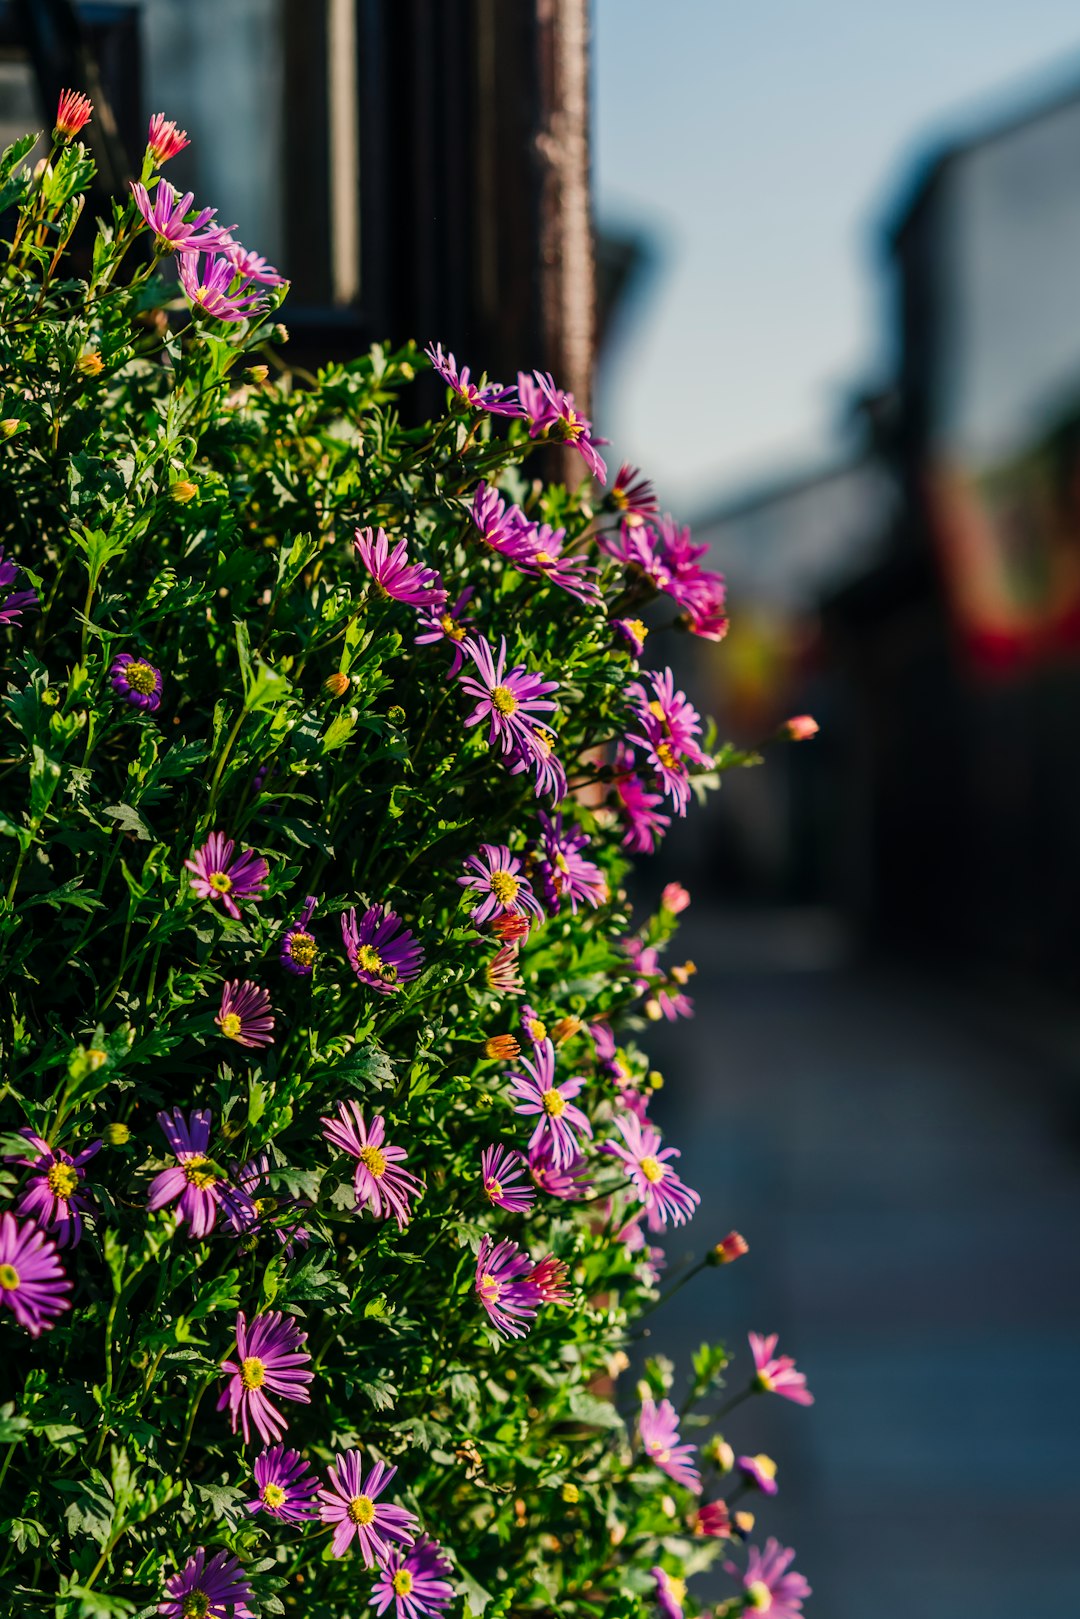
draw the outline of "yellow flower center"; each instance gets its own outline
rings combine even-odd
[[[276,1211],[277,1206],[277,1201],[274,1197],[266,1196],[255,1200],[254,1205],[257,1212],[262,1218]]]
[[[377,975],[383,975],[384,967],[382,959],[378,952],[371,945],[360,945],[357,951],[357,960],[362,969]]]
[[[519,706],[518,700],[510,689],[504,685],[499,685],[492,689],[490,694],[493,705],[499,713],[506,716],[512,715]]]
[[[480,1292],[482,1297],[486,1302],[493,1303],[497,1301],[501,1290],[501,1284],[489,1273],[484,1273],[480,1279]]]
[[[777,1464],[772,1458],[764,1454],[759,1454],[751,1458],[758,1472],[770,1480],[774,1480],[777,1472]]]
[[[677,761],[672,749],[668,742],[664,741],[657,746],[657,757],[664,766],[670,769],[675,768]]]
[[[261,1493],[262,1501],[271,1508],[277,1508],[283,1505],[286,1499],[286,1493],[280,1486],[273,1483],[267,1483]]]
[[[535,1018],[530,1021],[528,1026],[530,1034],[534,1041],[541,1042],[547,1037],[547,1028],[545,1023],[539,1018]]]
[[[449,614],[442,614],[439,620],[440,626],[446,635],[456,641],[460,641],[465,638],[466,632],[464,627],[460,624]]]
[[[210,1598],[205,1592],[196,1588],[185,1595],[182,1602],[181,1613],[184,1619],[205,1619],[210,1612]]]
[[[620,485],[616,484],[610,492],[610,498],[614,506],[619,510],[627,510],[629,503],[627,493]]]
[[[542,1098],[542,1105],[549,1117],[557,1118],[565,1111],[566,1103],[558,1089],[553,1088],[544,1092]]]
[[[183,1165],[184,1175],[189,1184],[200,1190],[205,1190],[216,1183],[216,1178],[213,1173],[206,1170],[202,1167],[211,1161],[206,1157],[199,1155],[189,1158]]]
[[[664,709],[662,705],[657,699],[649,703],[648,708],[649,712],[657,719],[666,725],[666,717]]]
[[[347,1509],[350,1520],[355,1524],[362,1526],[370,1525],[375,1519],[375,1504],[368,1496],[360,1495],[351,1500]]]
[[[155,672],[150,665],[142,661],[137,661],[129,664],[124,672],[124,677],[128,685],[140,694],[148,695],[154,692],[157,684]]]
[[[756,1579],[746,1589],[747,1606],[759,1612],[766,1612],[773,1607],[773,1596],[766,1584],[762,1581]]]
[[[676,1604],[681,1605],[686,1595],[686,1581],[678,1576],[668,1575],[668,1582],[669,1592]]]
[[[648,628],[640,619],[628,620],[628,626],[636,638],[640,641],[644,642],[648,634]]]
[[[7,1291],[14,1291],[20,1286],[20,1276],[14,1266],[8,1263],[0,1264],[0,1289]]]
[[[662,1180],[664,1173],[664,1166],[653,1156],[646,1156],[640,1160],[640,1167],[646,1179],[651,1183],[656,1184]]]
[[[248,1390],[254,1390],[259,1388],[265,1383],[266,1370],[264,1362],[256,1357],[248,1357],[242,1361],[240,1371],[242,1386]]]
[[[358,1155],[361,1162],[365,1164],[372,1176],[378,1179],[386,1173],[387,1161],[385,1154],[378,1148],[372,1145],[364,1145],[360,1150]]]
[[[391,1582],[392,1589],[396,1595],[409,1595],[414,1587],[411,1573],[404,1568],[397,1571],[393,1576]]]
[[[207,880],[209,885],[216,893],[225,894],[231,891],[233,885],[231,879],[225,872],[214,872],[209,875]]]
[[[231,1039],[237,1039],[242,1032],[242,1022],[240,1016],[233,1011],[222,1016],[219,1020],[219,1024],[222,1034]]]
[[[535,553],[534,560],[539,566],[544,567],[551,566],[557,559],[550,554],[542,550]]]
[[[519,881],[507,871],[500,870],[492,873],[490,880],[491,891],[503,906],[510,906],[516,898],[520,886]]]
[[[568,438],[572,440],[581,436],[584,431],[584,424],[577,416],[573,409],[567,407],[567,413],[564,419],[564,430]]]
[[[302,932],[295,932],[290,936],[289,945],[289,954],[292,960],[303,966],[308,966],[312,965],[318,953],[318,947],[313,937],[309,934]]]
[[[492,1202],[501,1197],[503,1193],[503,1189],[501,1184],[497,1179],[491,1178],[485,1181],[485,1191],[487,1195]]]
[[[68,1199],[78,1185],[78,1174],[73,1166],[63,1162],[56,1162],[49,1169],[47,1175],[47,1182],[50,1189],[57,1198]]]
[[[763,1370],[759,1370],[756,1374],[755,1379],[755,1383],[758,1389],[763,1392],[775,1392],[775,1386],[772,1380]]]

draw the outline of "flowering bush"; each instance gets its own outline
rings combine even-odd
[[[160,115],[153,120],[142,176],[85,249],[70,249],[92,163],[77,138],[90,104],[66,95],[47,160],[30,169],[28,138],[0,162],[0,205],[14,221],[0,307],[0,648],[5,674],[0,812],[0,1059],[3,1075],[0,1292],[9,1402],[0,1409],[0,1559],[6,1615],[332,1615],[679,1614],[687,1579],[721,1555],[732,1573],[730,1609],[798,1615],[807,1587],[777,1543],[741,1551],[752,1520],[737,1496],[776,1491],[773,1463],[693,1440],[729,1367],[723,1348],[703,1346],[689,1370],[652,1359],[628,1381],[634,1320],[655,1306],[664,1256],[649,1238],[692,1217],[698,1200],[648,1115],[655,1075],[627,1034],[649,1017],[688,1015],[687,968],[665,968],[660,956],[689,897],[672,884],[658,914],[633,930],[623,887],[630,853],[649,849],[722,770],[750,759],[713,741],[668,671],[640,670],[646,601],[671,599],[691,633],[722,634],[723,586],[629,467],[602,497],[528,479],[520,470],[539,445],[571,444],[598,480],[607,474],[592,427],[546,374],[478,384],[438,347],[429,358],[448,386],[446,414],[416,430],[401,425],[396,395],[427,362],[411,347],[327,369],[301,387],[274,356],[282,278],[157,173],[187,138]],[[755,1338],[727,1409],[754,1390],[808,1402],[805,1381],[770,1338]],[[701,1263],[734,1261],[746,1245],[732,1232]]]

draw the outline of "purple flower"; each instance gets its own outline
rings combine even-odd
[[[306,1385],[312,1381],[311,1355],[303,1347],[308,1335],[300,1331],[295,1319],[279,1311],[253,1317],[249,1328],[245,1314],[241,1310],[236,1321],[237,1360],[223,1360],[222,1369],[231,1375],[216,1407],[220,1411],[229,1408],[232,1430],[235,1434],[239,1417],[245,1443],[250,1442],[250,1423],[267,1445],[277,1443],[288,1425],[265,1391],[299,1403],[311,1403]]]
[[[263,1512],[284,1522],[299,1522],[317,1516],[316,1496],[319,1488],[317,1477],[308,1471],[308,1465],[298,1451],[287,1449],[278,1444],[262,1452],[254,1462],[254,1476],[257,1493],[256,1499],[246,1503],[246,1510],[253,1515]]]
[[[460,676],[462,687],[478,699],[477,706],[465,721],[467,727],[489,719],[489,746],[498,743],[504,755],[528,749],[528,744],[544,723],[538,716],[555,712],[557,704],[548,694],[558,689],[558,682],[544,680],[541,675],[528,672],[524,665],[516,665],[508,671],[506,665],[506,639],[502,636],[497,659],[486,639],[467,639],[462,646],[479,673],[479,679],[470,673]]]
[[[399,541],[391,551],[385,531],[381,527],[375,532],[371,528],[355,530],[354,547],[382,595],[414,606],[435,609],[442,607],[448,596],[437,571],[419,563],[408,563],[406,540]]]
[[[342,938],[349,961],[358,980],[380,994],[399,992],[406,983],[418,976],[423,963],[423,953],[412,932],[404,927],[399,917],[387,906],[368,907],[358,922],[355,907],[341,917]]]
[[[766,1495],[774,1496],[778,1493],[779,1487],[776,1481],[777,1466],[773,1459],[763,1453],[753,1456],[740,1456],[736,1458],[736,1465],[746,1483]]]
[[[640,1442],[649,1459],[672,1479],[698,1494],[701,1489],[701,1477],[693,1463],[696,1448],[688,1443],[681,1443],[678,1428],[678,1417],[670,1401],[664,1399],[658,1407],[650,1396],[643,1399],[639,1423]]]
[[[753,1386],[756,1391],[773,1393],[805,1407],[814,1403],[814,1398],[807,1388],[805,1374],[797,1371],[795,1362],[791,1357],[774,1355],[779,1337],[775,1334],[765,1336],[750,1332],[749,1339],[755,1367]]]
[[[537,797],[546,796],[558,801],[566,797],[568,789],[565,770],[554,753],[554,734],[539,728],[534,731],[514,740],[511,745],[510,756],[514,762],[510,765],[510,774],[515,775],[531,770],[535,777],[535,792]]]
[[[554,1082],[555,1056],[553,1043],[546,1039],[534,1048],[535,1063],[523,1057],[521,1061],[528,1074],[511,1075],[511,1090],[520,1100],[513,1110],[519,1114],[540,1116],[529,1143],[531,1151],[545,1141],[550,1143],[551,1156],[557,1166],[566,1168],[573,1162],[580,1150],[580,1135],[592,1137],[592,1127],[587,1117],[571,1100],[585,1085],[584,1077],[578,1076],[565,1080],[557,1087]]]
[[[556,914],[564,897],[568,899],[575,915],[580,901],[595,908],[608,899],[608,885],[603,873],[595,863],[584,858],[581,851],[589,845],[588,834],[558,813],[551,817],[541,810],[538,815],[541,831],[536,850],[540,880],[549,910]]]
[[[478,1254],[475,1276],[475,1290],[494,1326],[506,1336],[516,1338],[526,1336],[527,1324],[534,1319],[541,1301],[539,1291],[530,1277],[533,1261],[515,1243],[507,1239],[496,1244],[486,1235],[482,1240]]]
[[[148,150],[155,164],[160,165],[169,160],[191,144],[186,131],[180,130],[175,122],[167,119],[163,113],[158,113],[151,116],[148,127]]]
[[[411,1217],[410,1200],[423,1191],[422,1183],[402,1166],[407,1156],[404,1148],[388,1145],[385,1140],[386,1128],[383,1116],[375,1116],[367,1127],[359,1102],[354,1101],[338,1102],[338,1120],[322,1117],[323,1133],[327,1139],[358,1161],[353,1177],[357,1208],[368,1206],[377,1220],[393,1215],[400,1230],[406,1225]]]
[[[15,563],[4,555],[3,547],[0,547],[0,626],[6,626],[17,622],[24,611],[38,603],[38,592],[33,588],[17,591],[11,589],[18,579],[21,571]]]
[[[450,644],[452,651],[451,665],[446,679],[451,679],[462,667],[463,655],[461,643],[466,639],[471,621],[462,615],[474,592],[474,586],[468,586],[459,596],[452,607],[439,612],[433,612],[421,621],[421,633],[414,638],[416,645],[427,645],[445,641]]]
[[[35,1338],[54,1325],[54,1318],[70,1307],[71,1282],[67,1278],[58,1255],[57,1245],[35,1223],[20,1224],[9,1211],[0,1215],[0,1305],[11,1310],[17,1322]]]
[[[230,1186],[215,1170],[207,1152],[210,1137],[211,1114],[209,1109],[193,1109],[187,1123],[178,1107],[170,1115],[167,1110],[157,1113],[158,1122],[178,1163],[155,1176],[149,1187],[148,1210],[154,1211],[179,1200],[177,1219],[188,1224],[191,1236],[204,1238],[215,1226],[219,1208],[237,1219],[254,1216],[254,1207],[245,1191]]]
[[[803,1612],[802,1601],[812,1594],[809,1584],[800,1573],[787,1571],[795,1555],[794,1550],[783,1548],[775,1538],[769,1538],[763,1552],[754,1546],[749,1547],[747,1567],[741,1574],[736,1565],[727,1562],[724,1566],[727,1572],[741,1579],[747,1611],[767,1612],[771,1619],[798,1619]]]
[[[239,920],[240,913],[236,899],[258,899],[262,896],[270,869],[265,858],[249,850],[234,856],[236,844],[219,831],[208,836],[207,843],[183,864],[194,875],[191,885],[197,897],[221,902],[230,916]]]
[[[642,655],[648,632],[647,626],[639,619],[615,619],[612,626],[629,649],[634,658],[638,658]]]
[[[652,853],[671,824],[671,817],[658,811],[664,795],[651,792],[633,771],[634,757],[629,748],[620,748],[617,752],[614,785],[627,826],[622,845],[635,853]]]
[[[253,1594],[240,1562],[225,1549],[220,1550],[208,1562],[206,1551],[200,1547],[188,1561],[183,1570],[166,1581],[167,1598],[158,1604],[157,1613],[171,1619],[188,1619],[192,1616],[208,1619],[254,1619],[252,1608],[247,1605]]]
[[[556,1162],[553,1155],[553,1145],[550,1138],[546,1138],[529,1151],[529,1168],[532,1179],[539,1190],[561,1200],[574,1201],[586,1195],[592,1186],[587,1163],[583,1156],[577,1154],[566,1165]]]
[[[630,684],[626,694],[634,709],[634,720],[641,729],[628,734],[628,740],[643,749],[666,794],[671,797],[679,816],[684,816],[690,795],[687,761],[706,767],[712,762],[695,740],[701,729],[700,717],[683,693],[675,691],[672,670],[666,669],[662,673],[650,672],[644,676],[644,682]]]
[[[471,513],[473,523],[482,541],[493,551],[519,567],[531,562],[538,547],[535,527],[516,505],[506,503],[494,488],[482,482],[475,491]]]
[[[160,671],[146,660],[123,652],[115,658],[110,668],[111,686],[130,704],[150,713],[156,711],[160,705],[162,686],[162,676]]]
[[[547,524],[536,527],[533,536],[531,555],[516,564],[522,572],[538,575],[584,602],[599,600],[601,592],[596,579],[597,570],[582,556],[569,557],[562,554],[565,537],[565,529],[554,530]]]
[[[686,1594],[685,1580],[668,1574],[661,1566],[657,1565],[650,1570],[656,1584],[655,1595],[657,1607],[663,1619],[685,1619],[682,1604]]]
[[[45,1230],[53,1234],[59,1248],[77,1245],[82,1235],[82,1216],[90,1206],[78,1189],[85,1178],[84,1166],[101,1148],[101,1141],[94,1142],[74,1157],[62,1148],[51,1148],[45,1140],[26,1127],[19,1131],[36,1149],[35,1156],[16,1160],[33,1167],[34,1171],[16,1206],[17,1214],[31,1217]]]
[[[573,394],[558,388],[550,374],[536,370],[532,374],[518,373],[518,393],[524,414],[530,421],[529,436],[534,437],[557,425],[564,441],[571,443],[585,461],[592,475],[600,482],[606,481],[607,473],[606,465],[596,446],[608,441],[593,437],[591,422],[576,410]]]
[[[240,275],[228,257],[181,251],[179,259],[179,280],[192,305],[211,318],[227,322],[237,322],[264,311],[268,304],[262,294],[248,290],[253,278]]]
[[[676,1227],[688,1220],[700,1202],[699,1194],[684,1184],[666,1160],[681,1156],[677,1148],[660,1149],[661,1135],[655,1128],[630,1113],[614,1119],[615,1126],[623,1138],[623,1144],[613,1140],[604,1141],[601,1150],[619,1158],[628,1169],[637,1195],[647,1212],[650,1229],[657,1232],[670,1220]]]
[[[279,953],[280,964],[290,972],[299,976],[310,976],[320,949],[308,928],[317,903],[316,897],[308,896],[297,920],[290,924],[283,935]]]
[[[466,875],[457,879],[458,884],[481,895],[481,901],[470,914],[474,923],[480,925],[496,914],[529,914],[542,919],[543,910],[522,870],[522,859],[511,854],[508,847],[482,844],[477,854],[471,856],[465,861]]]
[[[371,1593],[371,1602],[376,1614],[382,1615],[392,1602],[395,1606],[395,1619],[427,1619],[442,1612],[454,1599],[454,1590],[447,1578],[452,1568],[437,1542],[424,1540],[415,1542],[405,1554],[392,1547],[386,1553]]]
[[[479,385],[471,382],[469,366],[458,369],[454,353],[444,353],[441,343],[428,345],[424,352],[443,381],[468,405],[495,415],[520,416],[522,412],[517,400],[516,387],[482,381]]]
[[[723,575],[701,568],[699,559],[709,548],[692,545],[689,528],[678,529],[670,517],[665,516],[658,527],[628,513],[618,535],[603,536],[599,542],[607,553],[624,564],[632,577],[666,594],[683,609],[685,626],[694,634],[714,641],[722,639],[727,629]]]
[[[245,277],[245,282],[253,281],[266,286],[277,287],[287,285],[287,280],[278,273],[262,256],[231,240],[222,244],[225,258],[232,267],[235,274]]]
[[[336,1525],[332,1543],[333,1556],[342,1558],[355,1536],[366,1567],[371,1568],[374,1561],[384,1564],[393,1541],[412,1544],[419,1525],[415,1515],[403,1508],[377,1500],[395,1476],[397,1468],[375,1461],[363,1479],[360,1450],[353,1449],[341,1454],[329,1471],[330,1489],[319,1488],[320,1518],[325,1525]]]
[[[517,1214],[529,1207],[535,1201],[535,1191],[526,1183],[519,1186],[514,1183],[525,1180],[525,1160],[519,1152],[498,1145],[491,1145],[482,1152],[481,1169],[484,1193],[492,1205]]]
[[[130,183],[137,210],[155,236],[155,251],[160,257],[180,250],[188,254],[196,250],[217,248],[228,235],[226,228],[212,223],[216,216],[216,209],[203,208],[190,221],[184,217],[192,210],[194,198],[190,192],[180,196],[168,182],[162,179],[158,182],[152,202],[145,186],[137,182]]]
[[[219,1013],[214,1017],[222,1035],[248,1048],[260,1048],[273,1043],[274,1018],[269,994],[264,988],[250,981],[233,980],[224,983]]]
[[[655,516],[658,510],[658,502],[653,484],[641,474],[640,469],[628,463],[622,463],[608,497],[614,507],[623,514],[625,522],[632,527]]]
[[[267,1227],[269,1217],[279,1209],[285,1210],[302,1206],[298,1199],[260,1194],[270,1172],[269,1154],[264,1150],[235,1172],[236,1184],[250,1202],[226,1210],[234,1229],[243,1235],[252,1233],[259,1234]],[[274,1222],[270,1227],[283,1247],[285,1257],[290,1257],[297,1247],[307,1246],[310,1242],[310,1233],[300,1224]]]

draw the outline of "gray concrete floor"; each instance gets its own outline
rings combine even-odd
[[[646,1043],[668,1079],[654,1110],[703,1204],[688,1236],[674,1235],[671,1259],[739,1228],[752,1245],[748,1258],[690,1281],[652,1320],[651,1344],[685,1364],[700,1340],[720,1338],[738,1353],[736,1385],[749,1364],[744,1329],[781,1333],[781,1351],[795,1355],[818,1400],[808,1411],[764,1396],[732,1414],[727,1435],[738,1451],[767,1451],[779,1462],[780,1497],[757,1502],[759,1530],[798,1548],[797,1564],[816,1590],[808,1612],[822,1619],[1022,1619],[1042,1613],[1080,1614],[1080,1156],[1064,1125],[1041,1029],[1009,1021],[941,983],[844,965],[840,937],[825,919],[809,925],[781,917],[746,922],[691,909],[678,946],[697,961],[695,1021],[650,1032]],[[701,1597],[727,1594],[724,1577],[699,1584]]]

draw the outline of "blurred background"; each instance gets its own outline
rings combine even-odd
[[[703,1201],[693,1240],[713,1242],[735,1224],[751,1242],[749,1259],[699,1276],[656,1317],[653,1338],[681,1367],[700,1338],[726,1336],[746,1369],[737,1323],[779,1333],[818,1396],[812,1413],[765,1399],[731,1419],[733,1445],[777,1456],[781,1490],[758,1524],[797,1549],[823,1619],[988,1619],[1080,1611],[1077,1357],[1080,1352],[1080,930],[1080,723],[1080,15],[1065,1],[909,0],[903,5],[542,0],[144,0],[140,5],[0,0],[0,139],[50,119],[61,86],[88,88],[100,107],[91,131],[106,190],[138,168],[148,112],[164,109],[194,137],[169,173],[291,277],[289,357],[303,365],[358,352],[374,339],[439,338],[473,366],[509,379],[520,365],[549,367],[612,439],[611,461],[636,460],[728,577],[732,629],[720,645],[677,638],[660,651],[726,735],[753,746],[798,712],[821,722],[815,741],[767,749],[766,768],[729,775],[709,810],[692,814],[640,880],[643,910],[676,877],[694,892],[679,946],[696,962],[696,1019],[651,1031],[650,1048],[669,1080],[656,1109]]]

